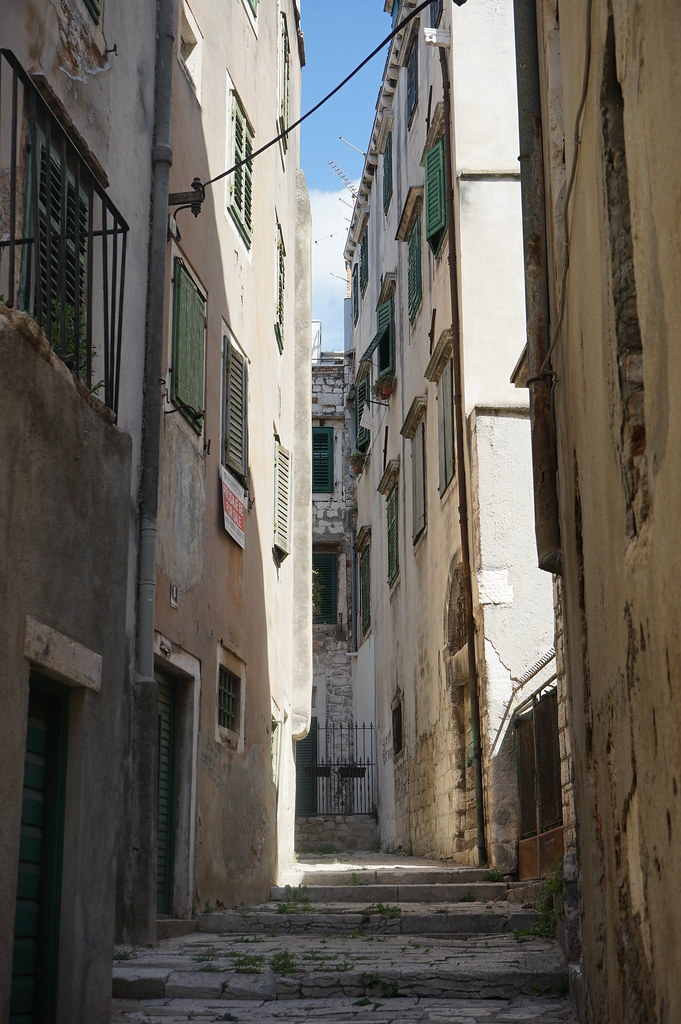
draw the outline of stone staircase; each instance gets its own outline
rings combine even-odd
[[[568,1004],[566,967],[557,943],[527,934],[538,918],[535,912],[506,900],[507,882],[491,881],[484,871],[378,855],[355,855],[343,866],[326,859],[296,867],[271,891],[271,902],[247,909],[200,914],[197,933],[165,941],[153,950],[118,949],[113,982],[113,1024],[136,1022],[237,1021],[252,1024],[319,1022],[421,1022],[487,1022],[572,1024],[575,1020]]]

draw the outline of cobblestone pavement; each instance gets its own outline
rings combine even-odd
[[[335,907],[307,900],[305,889],[272,892],[287,903],[248,910],[234,914],[231,926],[251,916],[251,926],[242,932],[222,930],[230,914],[202,915],[199,932],[163,942],[153,949],[119,949],[114,967],[114,1004],[112,1024],[184,1024],[189,1021],[232,1021],[244,1024],[373,1022],[377,1024],[453,1024],[577,1024],[566,997],[566,967],[556,942],[506,931],[506,903],[438,902],[437,884],[426,878],[429,890],[421,889],[419,904],[363,904],[356,899]],[[418,912],[412,919],[420,932],[399,933],[394,925],[418,905]],[[419,865],[410,863],[407,867],[416,898],[419,882],[411,880]],[[455,915],[457,926],[443,934],[443,921]],[[459,927],[469,913],[470,934]],[[386,882],[380,871],[370,884]],[[346,929],[338,929],[338,919],[348,918]],[[289,928],[304,921],[310,929]],[[315,877],[306,871],[302,884]]]

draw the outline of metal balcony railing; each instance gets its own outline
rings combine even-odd
[[[38,322],[52,347],[79,381],[116,413],[118,407],[126,251],[128,225],[110,201],[98,175],[94,160],[82,153],[72,135],[10,51],[0,49],[0,301],[27,312]]]

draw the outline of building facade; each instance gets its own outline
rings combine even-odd
[[[674,1021],[681,1012],[678,982],[678,885],[673,881],[680,845],[679,753],[679,626],[675,599],[679,569],[676,541],[680,476],[677,441],[680,427],[672,396],[681,371],[674,327],[680,321],[677,160],[680,143],[675,112],[681,18],[677,4],[640,4],[618,0],[560,5],[549,2],[516,3],[521,107],[525,221],[536,228],[528,244],[528,373],[532,395],[537,479],[553,481],[554,529],[562,564],[563,619],[575,777],[575,802],[580,873],[585,1021]],[[546,416],[545,388],[551,389]]]
[[[511,4],[482,3],[462,9],[435,3],[400,30],[391,43],[346,250],[352,276],[354,464],[357,469],[358,677],[361,689],[374,691],[378,742],[378,815],[382,846],[471,862],[486,858],[505,871],[517,866],[519,823],[514,710],[543,679],[525,679],[526,672],[553,647],[552,585],[535,567],[531,501],[531,471],[527,397],[509,383],[524,328],[521,224]],[[405,0],[387,7],[397,27],[416,6]],[[446,109],[440,51],[451,86],[451,116]],[[451,152],[454,222],[451,226],[447,190]],[[444,49],[426,44],[425,31],[435,28]],[[469,606],[474,624],[472,684]],[[461,402],[461,432],[457,444],[457,409]],[[456,364],[460,358],[462,385],[458,394]]]

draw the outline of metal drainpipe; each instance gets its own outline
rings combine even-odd
[[[351,634],[351,648],[354,653],[358,650],[357,619],[358,602],[357,559],[357,555],[355,551],[356,533],[354,527],[351,531],[351,605],[352,611]]]
[[[155,81],[154,146],[152,152],[152,209],[150,233],[141,461],[136,673],[134,684],[132,731],[134,785],[134,836],[132,860],[132,899],[130,930],[133,942],[154,942],[156,937],[156,823],[157,695],[154,674],[154,638],[158,488],[160,455],[162,354],[163,350],[169,177],[172,155],[170,142],[172,81],[175,16],[175,0],[159,0],[157,18],[157,39]]]
[[[557,461],[555,423],[552,399],[552,371],[541,372],[549,349],[549,308],[547,266],[547,247],[540,84],[538,59],[536,5],[535,0],[514,0],[514,11],[520,154],[528,361],[536,543],[539,568],[552,573],[562,573],[562,553],[557,492]]]
[[[454,215],[453,166],[451,143],[451,99],[447,50],[441,47],[439,51],[442,74],[445,126],[446,200],[447,207],[450,288],[453,348],[455,429],[458,471],[459,516],[461,539],[462,573],[465,605],[467,645],[475,785],[478,857],[480,865],[487,863],[481,741],[480,714],[470,558],[471,543],[467,499],[467,481],[465,457],[465,412],[463,403],[462,354],[457,273],[456,239]]]

